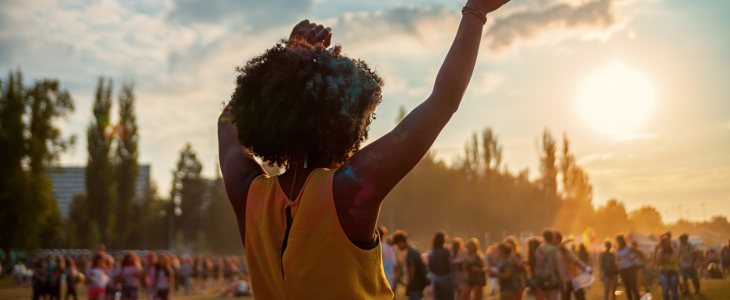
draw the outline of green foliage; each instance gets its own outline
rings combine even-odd
[[[120,117],[119,122],[115,129],[117,140],[115,155],[116,165],[117,201],[114,211],[117,217],[116,236],[117,243],[121,245],[127,245],[132,228],[132,217],[134,209],[134,203],[136,192],[136,180],[138,176],[138,140],[139,138],[134,109],[135,97],[133,92],[134,84],[123,84],[121,92],[119,96],[119,113]]]
[[[47,174],[47,167],[57,162],[59,156],[73,146],[76,137],[64,138],[56,124],[58,120],[64,118],[74,110],[73,100],[67,91],[61,89],[58,81],[46,79],[35,81],[32,87],[24,87],[20,70],[10,73],[5,85],[0,80],[0,158],[0,208],[0,226],[4,231],[0,239],[0,248],[6,250],[10,248],[33,249],[40,247],[56,247],[61,245],[61,222],[57,204],[52,195],[53,186]]]
[[[665,226],[662,220],[661,214],[656,208],[652,206],[647,205],[640,208],[630,212],[628,219],[632,227],[632,231],[648,233],[660,231],[658,229],[664,228]]]
[[[111,240],[110,236],[113,230],[113,217],[112,213],[115,202],[113,166],[110,157],[112,142],[112,135],[110,125],[110,117],[112,85],[111,79],[106,80],[106,86],[104,78],[100,76],[94,101],[93,111],[94,119],[90,124],[87,131],[88,160],[86,170],[87,212],[91,220],[95,221],[98,226],[101,242],[107,242]]]
[[[208,190],[207,181],[201,177],[202,165],[197,158],[197,155],[192,148],[191,144],[188,143],[185,148],[181,151],[176,170],[173,171],[173,179],[171,193],[171,199],[176,208],[180,208],[183,213],[175,217],[176,229],[182,229],[183,236],[185,241],[194,241],[196,232],[200,226],[202,220],[204,197]]]
[[[243,253],[243,244],[241,240],[235,213],[227,196],[222,178],[218,177],[210,186],[210,201],[205,212],[205,226],[206,238],[211,250],[220,253]]]
[[[86,248],[91,249],[92,249],[98,244],[101,242],[101,236],[98,224],[96,220],[93,220],[89,222],[88,229],[88,234],[85,243]]]

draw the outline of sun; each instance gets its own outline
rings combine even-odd
[[[654,108],[655,102],[655,94],[652,82],[640,73],[621,64],[617,63],[599,71],[587,78],[578,93],[577,100],[577,107],[580,114],[591,127],[605,134],[614,135],[630,134],[646,121]]]

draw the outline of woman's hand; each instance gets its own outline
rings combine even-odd
[[[471,6],[475,7],[484,13],[489,13],[499,8],[511,0],[468,0],[465,6]]]
[[[292,31],[289,39],[302,38],[306,39],[309,44],[315,45],[319,43],[323,43],[324,47],[329,47],[331,43],[332,33],[331,27],[326,28],[322,25],[318,25],[315,23],[311,23],[306,19],[295,25]]]

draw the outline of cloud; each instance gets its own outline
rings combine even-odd
[[[534,39],[549,31],[558,29],[572,31],[587,29],[606,31],[619,22],[614,6],[615,0],[593,0],[575,5],[564,2],[518,12],[496,19],[485,35],[488,48],[494,52],[498,52],[514,45],[521,40]]]
[[[174,7],[165,18],[172,23],[190,26],[197,24],[227,24],[237,30],[254,30],[287,24],[295,24],[300,18],[304,18],[312,9],[312,0],[217,0],[213,1],[207,0],[173,0]]]
[[[424,48],[443,48],[449,45],[447,39],[452,39],[458,23],[458,12],[439,5],[427,5],[423,6],[403,6],[375,12],[345,13],[333,21],[332,26],[335,40],[342,43],[348,48],[361,48],[372,49],[387,44],[386,50],[390,52],[409,51],[418,51]],[[411,43],[414,47],[403,48],[404,43]]]
[[[478,94],[486,95],[492,92],[502,85],[505,81],[505,77],[503,75],[495,73],[485,73],[482,77],[481,84],[475,84],[474,89]]]

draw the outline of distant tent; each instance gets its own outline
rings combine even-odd
[[[630,244],[636,241],[640,250],[643,252],[650,252],[654,250],[657,244],[657,241],[650,238],[640,233],[631,233],[627,235],[627,242]]]

